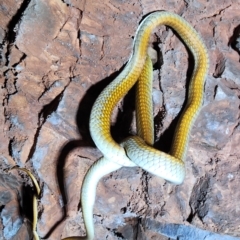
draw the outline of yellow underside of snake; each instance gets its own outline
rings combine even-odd
[[[119,76],[104,89],[97,99],[92,109],[90,119],[90,130],[92,138],[99,150],[103,153],[103,157],[94,163],[85,176],[81,193],[81,204],[86,230],[86,237],[67,237],[66,240],[77,239],[86,239],[90,240],[94,238],[93,207],[95,199],[97,183],[103,176],[124,166],[139,166],[151,173],[176,184],[182,184],[185,175],[184,162],[186,157],[190,132],[193,124],[200,110],[202,104],[204,91],[204,83],[208,68],[208,57],[206,48],[196,31],[182,18],[175,14],[162,11],[157,11],[149,15],[143,20],[138,28],[134,41],[134,45],[132,54],[126,66]],[[147,53],[150,35],[155,27],[160,25],[167,25],[175,30],[188,47],[194,56],[195,64],[189,88],[187,103],[176,128],[173,142],[169,154],[157,150],[152,147],[154,139],[151,93],[152,83],[152,65]],[[116,105],[126,94],[137,81],[136,105],[137,127],[138,136],[130,137],[125,140],[120,144],[116,143],[112,137],[110,132],[111,116],[113,109]]]

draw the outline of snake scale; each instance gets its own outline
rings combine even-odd
[[[84,179],[81,192],[81,203],[86,232],[86,237],[68,237],[63,239],[67,240],[80,239],[90,240],[94,239],[93,206],[94,206],[97,184],[102,177],[124,166],[130,167],[134,166],[138,166],[151,173],[175,184],[181,184],[185,176],[184,164],[187,152],[190,132],[194,122],[201,108],[204,92],[204,84],[208,69],[208,56],[206,48],[203,42],[198,34],[192,26],[182,18],[176,14],[164,11],[157,11],[150,14],[142,21],[137,30],[134,40],[132,54],[127,64],[123,70],[101,93],[96,100],[93,106],[90,117],[90,130],[92,138],[99,150],[103,153],[103,157],[94,163],[88,171]],[[150,35],[154,29],[160,25],[167,25],[176,31],[189,49],[193,55],[195,63],[190,83],[187,102],[176,128],[173,141],[170,152],[168,154],[153,148],[154,135],[152,109],[152,65],[151,60],[147,53]],[[119,144],[112,138],[110,130],[111,120],[111,116],[113,109],[132,87],[137,82],[136,93],[136,110],[137,136],[133,136],[129,137]],[[35,205],[34,214],[37,217],[37,209]],[[34,223],[34,232],[36,224]]]

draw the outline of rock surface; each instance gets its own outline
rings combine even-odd
[[[239,14],[240,4],[235,1],[157,1],[137,1],[30,0],[3,0],[0,4],[0,47],[1,51],[0,66],[1,85],[0,92],[0,150],[1,154],[0,169],[0,239],[31,239],[31,234],[31,214],[29,204],[32,192],[27,188],[25,197],[21,190],[29,182],[25,175],[19,176],[17,171],[5,171],[15,165],[28,168],[39,181],[42,192],[39,202],[39,216],[37,230],[41,238],[52,239],[85,234],[81,211],[78,209],[82,180],[88,169],[101,155],[92,142],[88,126],[90,110],[97,96],[106,85],[113,80],[122,69],[131,54],[133,38],[139,23],[146,14],[158,10],[172,11],[184,17],[201,35],[208,49],[210,60],[210,67],[205,87],[205,96],[203,108],[192,129],[186,165],[187,174],[184,183],[179,186],[174,186],[138,168],[123,168],[103,178],[98,185],[94,214],[96,239],[212,239],[213,233],[226,235],[224,239],[240,239],[240,190],[240,152],[238,147],[240,140],[239,110],[240,102],[240,69],[239,60],[240,18]],[[153,86],[154,118],[156,140],[155,147],[167,152],[170,147],[174,129],[186,96],[186,85],[193,67],[193,60],[183,44],[170,28],[161,25],[152,35],[151,43],[158,52],[159,60],[155,65]],[[135,131],[133,102],[134,95],[131,91],[114,111],[112,132],[115,139],[119,141]],[[153,219],[147,223],[141,222],[143,218]],[[156,220],[161,227],[157,233]],[[172,229],[172,234],[166,234]]]

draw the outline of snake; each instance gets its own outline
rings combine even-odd
[[[133,43],[133,50],[128,62],[122,71],[100,94],[97,98],[92,108],[89,122],[91,136],[96,146],[102,152],[103,157],[96,161],[90,168],[84,178],[81,191],[81,200],[82,212],[86,230],[86,236],[81,237],[77,236],[63,238],[66,240],[76,240],[81,239],[90,240],[94,239],[93,207],[95,200],[97,184],[102,177],[124,166],[130,167],[139,166],[150,173],[160,177],[174,184],[181,184],[185,176],[185,169],[184,165],[186,158],[190,134],[193,125],[200,111],[202,105],[204,94],[204,86],[209,64],[207,49],[202,39],[194,28],[185,20],[177,14],[165,11],[157,11],[148,15],[140,24],[137,30]],[[189,86],[187,101],[176,127],[171,148],[169,153],[161,152],[153,147],[154,136],[151,98],[152,66],[150,58],[147,52],[150,36],[153,30],[159,25],[165,25],[175,30],[180,37],[191,52],[194,58],[194,67]],[[136,111],[137,135],[128,137],[119,144],[113,138],[110,131],[111,123],[111,115],[113,110],[116,105],[127,93],[132,87],[137,82],[136,93]]]
[[[9,171],[11,171],[15,169],[20,171],[24,171],[30,178],[33,184],[34,188],[34,192],[32,202],[33,212],[32,229],[33,239],[36,240],[40,240],[39,236],[37,232],[37,226],[38,214],[37,199],[39,198],[41,191],[38,183],[36,179],[32,173],[31,172],[31,171],[25,168],[21,168],[17,166],[13,166]]]

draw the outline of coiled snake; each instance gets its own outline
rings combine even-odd
[[[87,235],[85,239],[94,239],[93,208],[95,198],[97,183],[103,176],[124,166],[139,166],[151,173],[176,184],[182,184],[185,175],[184,162],[186,157],[190,132],[193,124],[200,110],[202,104],[204,91],[204,83],[208,68],[208,57],[206,47],[197,33],[184,19],[175,14],[167,12],[158,11],[149,15],[143,20],[138,29],[134,41],[134,49],[131,57],[124,69],[117,78],[104,89],[95,102],[91,112],[90,121],[90,129],[91,135],[98,149],[103,153],[103,157],[93,164],[87,173],[83,183],[81,195],[81,202],[86,231]],[[190,84],[187,103],[176,128],[173,143],[169,154],[161,152],[151,147],[154,137],[153,132],[151,96],[151,80],[152,70],[151,61],[147,54],[148,43],[150,35],[153,29],[162,24],[169,26],[177,32],[188,47],[194,56],[195,64]],[[125,140],[119,145],[113,139],[110,132],[110,118],[114,107],[118,102],[130,89],[138,80],[137,93],[136,112],[138,136],[130,137]],[[75,239],[83,239],[80,237],[69,237],[68,240]]]

